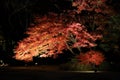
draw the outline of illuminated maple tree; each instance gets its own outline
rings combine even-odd
[[[73,7],[77,7],[77,9],[75,10],[66,10],[71,13],[67,14],[69,15],[64,15],[64,13],[58,14],[60,15],[54,14],[41,17],[38,15],[35,19],[35,24],[26,31],[26,34],[29,36],[23,39],[24,40],[19,41],[17,46],[15,47],[14,51],[15,55],[14,58],[18,60],[23,60],[28,62],[33,60],[33,57],[39,56],[40,57],[55,57],[59,54],[63,53],[63,50],[69,50],[73,53],[75,53],[71,50],[74,48],[78,48],[79,49],[82,47],[88,48],[95,47],[97,44],[94,42],[98,39],[102,38],[102,36],[94,32],[90,32],[86,30],[88,29],[81,23],[79,23],[83,21],[76,20],[76,13],[75,13],[76,11],[79,15],[82,11],[86,10],[87,11],[94,11],[98,13],[100,12],[104,12],[105,11],[104,8],[105,6],[107,8],[105,4],[105,0],[73,0],[72,5]],[[81,18],[79,17],[77,17],[77,18]]]
[[[61,22],[55,22],[53,18],[52,17],[51,22],[49,21],[50,19],[45,16],[45,17],[39,19],[39,18],[37,19],[39,23],[33,27],[29,28],[28,29],[26,33],[27,35],[28,33],[28,37],[25,38],[19,42],[18,43],[17,47],[14,49],[15,55],[14,57],[19,60],[21,60],[28,61],[28,62],[33,60],[33,57],[37,56],[42,57],[56,57],[58,53],[59,54],[63,52],[61,51],[68,49],[72,51],[72,48],[79,47],[92,47],[96,46],[95,41],[97,39],[101,37],[100,35],[95,35],[88,33],[86,28],[82,24],[73,22],[74,23],[69,24],[69,23],[65,25]],[[73,44],[68,44],[71,43]],[[42,20],[44,21],[41,21]]]

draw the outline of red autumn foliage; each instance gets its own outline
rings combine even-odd
[[[73,47],[93,47],[97,45],[94,43],[97,39],[103,37],[100,35],[93,35],[87,32],[87,30],[84,25],[78,23],[74,23],[70,25],[69,26],[67,29],[67,31],[68,37],[70,35],[70,39],[74,44],[73,43]],[[70,34],[72,33],[72,34],[71,36]]]
[[[80,63],[85,64],[90,64],[99,65],[104,61],[104,57],[102,53],[101,52],[90,50],[92,51],[89,51],[85,53],[79,53],[81,54],[77,57],[80,62]]]

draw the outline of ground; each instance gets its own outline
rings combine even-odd
[[[89,72],[85,71],[87,72],[81,71],[83,72],[77,71],[63,71],[59,70],[59,68],[55,66],[26,66],[22,67],[24,66],[20,67],[21,66],[17,67],[1,67],[0,70],[0,80],[120,80],[120,72],[114,72],[106,71],[108,72],[102,71],[101,72],[99,71],[100,72],[88,71]]]

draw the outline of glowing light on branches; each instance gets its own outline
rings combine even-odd
[[[39,56],[40,54],[40,57],[48,57],[58,53],[61,53],[62,50],[66,48],[65,42],[67,38],[63,35],[64,33],[63,34],[64,28],[63,29],[62,25],[57,24],[53,23],[49,23],[48,21],[48,23],[37,25],[36,27],[30,28],[29,29],[27,33],[28,35],[29,33],[29,37],[28,37],[24,39],[17,44],[20,44],[16,47],[15,52],[16,53],[15,58],[19,60],[32,61],[33,56]]]

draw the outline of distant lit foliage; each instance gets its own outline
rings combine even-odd
[[[85,10],[86,12],[86,10],[89,11],[94,11],[98,13],[109,13],[105,11],[107,10],[105,9],[108,9],[108,5],[107,7],[105,3],[107,1],[105,0],[73,0],[72,6],[76,7],[77,8],[76,11],[78,13],[82,13],[80,12]]]

